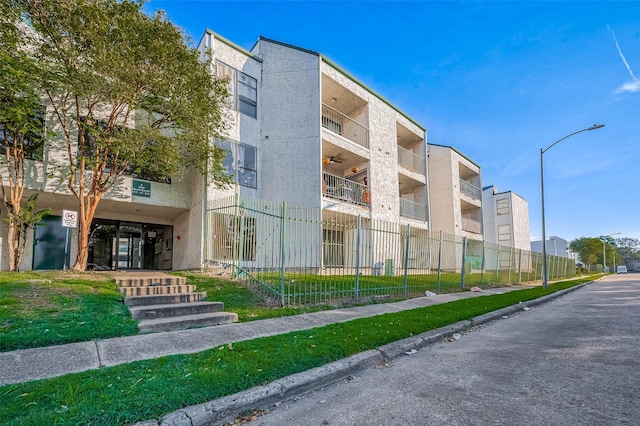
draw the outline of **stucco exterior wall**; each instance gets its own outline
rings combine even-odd
[[[264,199],[277,202],[286,201],[292,205],[311,207],[321,207],[321,181],[320,94],[319,57],[311,53],[261,38],[253,49],[253,53],[262,57],[262,100],[259,110],[263,149],[260,197]]]

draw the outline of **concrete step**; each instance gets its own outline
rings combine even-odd
[[[223,311],[225,305],[221,302],[192,302],[190,303],[166,304],[137,306],[129,307],[133,318],[142,320],[143,319],[165,318],[181,316],[204,314]]]
[[[196,287],[193,285],[162,285],[158,286],[148,286],[120,287],[119,291],[126,296],[138,296],[159,295],[178,294],[191,293],[195,292]]]
[[[125,305],[130,307],[134,306],[153,305],[198,302],[202,301],[206,296],[206,292],[199,292],[197,293],[178,294],[166,295],[133,296],[125,298]]]
[[[147,319],[139,321],[139,329],[140,333],[158,332],[167,331],[181,330],[198,327],[213,326],[237,322],[238,318],[237,313],[221,312],[207,313],[208,314],[189,315],[169,318]]]
[[[119,286],[124,287],[137,287],[155,285],[186,285],[186,278],[182,277],[175,277],[159,276],[155,277],[151,276],[152,277],[140,277],[136,278],[122,277],[116,278],[116,282]]]

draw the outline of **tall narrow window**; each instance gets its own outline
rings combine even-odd
[[[233,182],[246,187],[257,188],[257,149],[249,145],[227,141],[217,141],[217,146],[227,152],[223,165],[229,175],[233,177]]]
[[[238,76],[238,110],[242,113],[251,117],[256,118],[257,116],[257,80],[239,71]]]
[[[224,79],[228,79],[228,86],[229,94],[230,108],[236,110],[236,93],[235,89],[236,81],[236,70],[220,61],[216,61],[216,72],[218,77]]]
[[[216,61],[216,73],[219,78],[227,79],[229,83],[230,108],[250,117],[257,118],[257,80],[254,78],[220,61]]]
[[[24,151],[24,158],[32,160],[43,160],[44,152],[44,139],[45,129],[44,125],[45,111],[45,107],[34,109],[30,119],[32,122],[31,130],[22,136],[22,147]],[[0,153],[5,154],[5,146],[12,148],[14,147],[14,133],[11,129],[10,123],[0,123]]]

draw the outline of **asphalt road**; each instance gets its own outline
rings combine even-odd
[[[640,273],[608,277],[548,303],[469,331],[456,340],[441,342],[395,360],[392,364],[365,371],[356,377],[273,407],[271,412],[259,417],[250,425],[335,425],[632,425],[640,425]]]

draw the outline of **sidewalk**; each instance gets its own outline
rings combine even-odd
[[[507,292],[532,287],[519,285],[499,288],[486,289],[481,292],[465,292],[424,297],[393,303],[372,305],[318,312],[307,314],[195,329],[130,336],[47,347],[12,351],[0,353],[0,386],[13,383],[18,383],[48,378],[141,360],[156,358],[169,355],[195,353],[229,343],[233,343],[268,336],[319,327],[334,323],[449,302],[460,299]]]

